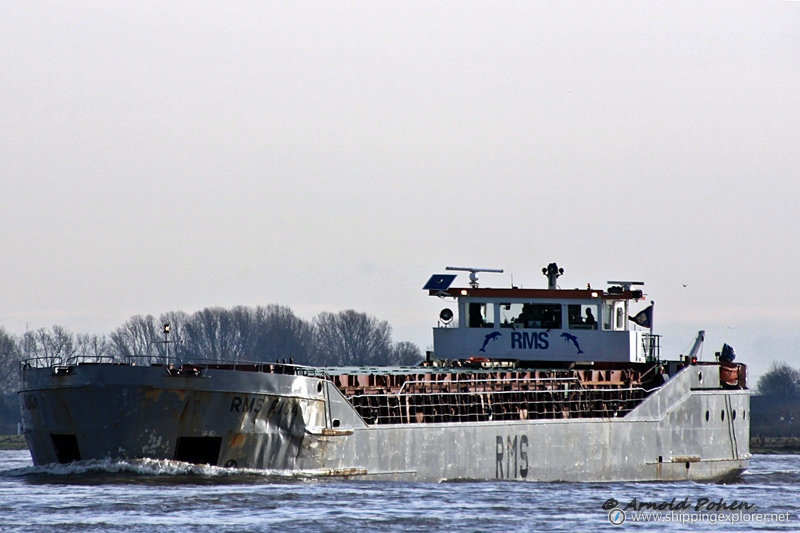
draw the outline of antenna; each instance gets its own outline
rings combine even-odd
[[[165,354],[165,367],[168,363],[169,355],[169,342],[168,338],[171,331],[171,327],[169,323],[165,323],[162,328],[164,336]]]
[[[473,288],[478,288],[478,280],[477,273],[480,272],[499,273],[503,273],[503,269],[482,268],[470,267],[455,267],[447,266],[445,270],[456,271],[463,271],[470,272],[470,286]]]
[[[151,341],[150,345],[151,344],[164,344],[165,350],[164,363],[165,367],[169,361],[169,345],[178,342],[174,340],[168,340],[171,332],[171,325],[168,323],[164,323],[161,330],[164,337],[164,341]]]
[[[632,281],[607,281],[606,283],[610,285],[618,285],[622,287],[624,291],[629,291],[632,286],[644,286],[645,284],[644,282]]]

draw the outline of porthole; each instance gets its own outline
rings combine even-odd
[[[690,467],[690,462],[687,461],[685,464],[685,468],[688,470]]]
[[[724,421],[725,419],[725,411],[723,411],[725,410],[721,411],[721,420]]]
[[[746,418],[746,411],[743,411],[742,414],[742,419],[745,420]]]
[[[701,384],[702,382],[702,372],[698,372],[698,380]]]
[[[705,420],[708,421],[710,420],[710,412],[707,410],[706,409],[705,416]]]
[[[317,392],[320,393],[321,393],[323,389],[323,385],[321,381],[319,381],[317,387]]]
[[[662,463],[663,461],[663,456],[658,456],[658,463]]]
[[[733,410],[731,415],[733,420],[737,419],[736,418],[736,410]]]

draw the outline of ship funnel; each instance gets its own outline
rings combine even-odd
[[[546,267],[542,269],[542,273],[547,276],[548,280],[548,289],[553,290],[557,289],[557,281],[558,277],[564,273],[564,268],[559,268],[555,262],[553,262]]]

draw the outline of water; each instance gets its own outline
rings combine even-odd
[[[28,451],[0,451],[0,531],[279,531],[359,532],[364,531],[555,531],[636,529],[682,531],[800,530],[800,455],[756,455],[741,480],[731,484],[683,482],[663,483],[553,483],[475,482],[433,484],[318,480],[277,475],[268,472],[202,467],[169,461],[140,461],[128,463],[97,461],[33,468]],[[636,523],[630,507],[621,526],[612,525],[603,504],[613,498],[621,508],[634,501],[658,504],[687,502],[691,510],[673,512],[670,523]],[[693,511],[698,502],[712,503],[722,499],[727,506],[757,505],[744,513]],[[758,522],[754,513],[789,515],[789,521]],[[729,520],[735,515],[745,522],[710,522],[712,516]],[[700,520],[703,513],[705,522],[681,523],[675,520]]]

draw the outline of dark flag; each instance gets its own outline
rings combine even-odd
[[[652,305],[641,311],[634,316],[629,316],[629,319],[638,325],[642,327],[648,328],[652,327],[653,319],[653,307]]]
[[[732,362],[735,358],[735,354],[734,350],[731,346],[727,344],[723,344],[720,356],[719,357],[719,361],[724,362]]]

